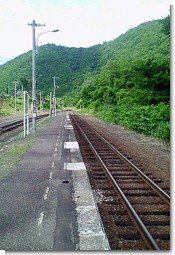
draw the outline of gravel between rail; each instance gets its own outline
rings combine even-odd
[[[146,169],[149,169],[157,177],[162,179],[165,185],[170,185],[170,146],[164,142],[154,138],[145,136],[146,135],[136,133],[136,132],[127,129],[121,126],[112,124],[106,123],[91,115],[84,115],[86,114],[80,116],[89,123],[93,125],[98,131],[98,132],[102,134],[107,138],[115,145],[124,152],[132,157],[137,165],[140,164]]]

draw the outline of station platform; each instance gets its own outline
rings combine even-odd
[[[1,205],[0,214],[0,250],[13,251],[84,251],[89,250],[93,251],[104,250],[111,250],[103,228],[101,220],[89,182],[85,164],[84,164],[69,116],[69,113],[65,111],[60,111],[57,115],[51,118],[47,127],[44,131],[37,131],[37,140],[29,150],[24,155],[13,170],[9,173],[7,177],[0,182],[0,201]]]

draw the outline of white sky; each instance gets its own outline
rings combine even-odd
[[[32,49],[32,27],[27,25],[34,20],[38,23],[46,23],[46,27],[36,27],[36,37],[40,32],[56,29],[58,28],[60,31],[56,33],[48,33],[44,34],[39,37],[39,45],[50,43],[71,47],[88,47],[106,41],[112,40],[124,33],[129,29],[135,27],[144,22],[147,21],[163,18],[169,14],[170,4],[172,4],[170,0],[0,0],[0,64],[2,64],[8,60],[9,60]]]

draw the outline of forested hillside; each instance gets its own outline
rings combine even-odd
[[[46,96],[50,91],[53,91],[53,76],[59,77],[59,81],[56,82],[59,86],[59,91],[56,91],[57,95],[61,96],[74,88],[78,85],[81,85],[84,80],[85,74],[95,70],[99,68],[100,62],[100,58],[99,45],[88,48],[72,48],[61,46],[57,46],[52,44],[48,44],[41,47],[39,47],[39,51],[36,57],[37,88],[38,91],[43,91]],[[30,91],[32,87],[32,53],[31,51],[8,62],[0,67],[0,89],[3,93],[9,88],[9,91],[13,90],[12,82],[15,81],[22,85]]]
[[[84,81],[80,89],[78,89],[64,98],[63,103],[71,105],[94,114],[107,121],[119,124],[147,135],[155,136],[169,141],[170,137],[170,41],[169,16],[161,21],[156,21],[145,23],[134,29],[132,29],[114,41],[103,45],[103,58],[104,64],[98,73],[90,76]],[[104,57],[109,55],[110,58]]]
[[[74,107],[79,108],[84,111],[93,113],[108,121],[123,125],[140,132],[169,140],[170,132],[170,72],[170,20],[169,15],[166,19],[147,22],[131,30],[112,41],[87,48],[70,48],[62,46],[51,45],[47,45],[40,47],[36,62],[37,70],[37,90],[43,92],[47,97],[53,89],[53,76],[60,77],[56,82],[59,87],[56,91],[57,96],[61,98],[62,106]],[[23,85],[27,90],[31,91],[32,66],[32,53],[30,51],[5,64],[0,67],[0,89],[1,93],[9,93],[13,94],[13,89],[12,81],[19,81],[19,86]]]

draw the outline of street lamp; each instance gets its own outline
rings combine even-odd
[[[36,54],[38,54],[38,40],[41,35],[46,33],[55,32],[59,32],[59,29],[54,29],[56,30],[51,30],[42,32],[37,36],[36,45]]]
[[[31,24],[29,23],[27,24],[32,26],[33,38],[33,45],[32,62],[32,114],[33,112],[32,119],[32,132],[35,133],[36,131],[36,117],[37,111],[36,94],[36,57],[37,51],[35,33],[35,27],[40,26],[45,26],[45,24],[36,24],[34,19]],[[42,34],[50,32],[57,32],[59,31],[57,28],[56,30],[46,31],[39,34],[37,38],[37,46],[38,44],[38,37]]]

